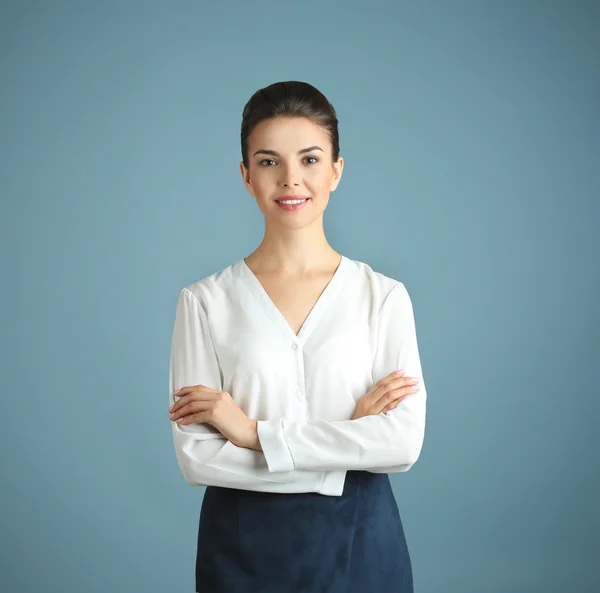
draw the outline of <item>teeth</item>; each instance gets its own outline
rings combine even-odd
[[[308,199],[302,199],[298,200],[278,200],[279,203],[292,205],[295,204],[301,203],[307,200]]]

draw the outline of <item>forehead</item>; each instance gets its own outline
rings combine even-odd
[[[249,137],[249,146],[255,149],[272,149],[281,152],[295,152],[299,149],[314,145],[319,145],[326,151],[329,147],[329,138],[325,129],[304,117],[278,117],[260,122],[252,131]]]

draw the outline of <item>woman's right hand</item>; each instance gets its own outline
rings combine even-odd
[[[382,412],[386,412],[396,407],[404,398],[416,393],[419,389],[418,378],[404,377],[404,369],[399,374],[395,371],[374,384],[367,394],[358,401],[353,415],[352,420],[371,415],[376,415]]]

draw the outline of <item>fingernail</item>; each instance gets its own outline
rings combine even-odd
[[[401,374],[406,370],[404,369],[400,369],[394,372],[399,375],[400,374]]]

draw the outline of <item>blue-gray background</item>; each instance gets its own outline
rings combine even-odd
[[[409,473],[390,476],[408,537],[417,593],[593,592],[599,590],[598,354],[600,336],[598,242],[599,205],[600,3],[591,1],[459,2],[288,1],[232,2],[3,2],[0,14],[1,79],[2,317],[2,590],[21,593],[192,592],[197,522],[204,489],[187,486],[176,464],[167,412],[168,357],[177,296],[181,287],[249,255],[262,239],[263,217],[239,176],[241,109],[255,90],[279,80],[307,80],[325,93],[338,111],[345,174],[326,211],[326,231],[333,248],[405,283],[413,299],[423,368],[428,387],[428,423],[422,456]]]

